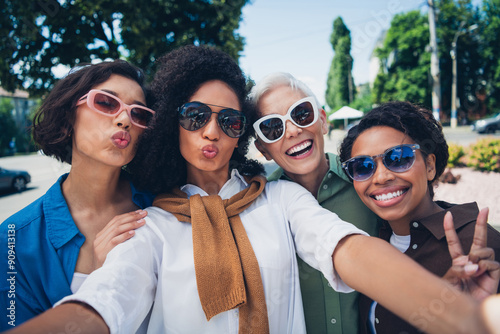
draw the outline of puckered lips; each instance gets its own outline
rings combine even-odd
[[[118,148],[121,149],[125,149],[130,144],[131,140],[131,135],[126,131],[119,131],[114,134],[111,138],[112,143]]]
[[[301,157],[306,155],[311,152],[311,151],[313,147],[313,140],[307,139],[309,140],[305,140],[298,144],[292,147],[285,152],[288,156],[295,157]]]
[[[389,187],[385,187],[374,191],[369,194],[369,197],[373,199],[373,200],[378,206],[385,207],[391,206],[396,204],[403,200],[404,196],[408,191],[410,187],[402,186],[391,186]]]
[[[216,157],[218,153],[218,149],[217,146],[213,145],[205,145],[201,150],[204,157],[208,159],[212,159]]]

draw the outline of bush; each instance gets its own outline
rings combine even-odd
[[[500,139],[490,139],[486,138],[480,140],[474,144],[470,146],[466,155],[466,162],[467,166],[471,167],[477,170],[483,171],[487,171],[500,172]]]
[[[465,156],[465,152],[464,148],[460,145],[454,144],[449,144],[448,149],[449,153],[449,157],[447,167],[450,168],[464,166],[463,157]]]

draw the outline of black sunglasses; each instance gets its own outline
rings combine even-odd
[[[378,157],[382,157],[383,165],[389,170],[396,173],[400,173],[408,171],[413,165],[415,161],[415,151],[421,147],[417,144],[410,145],[406,144],[404,145],[400,145],[387,149],[384,153],[373,156],[360,156],[354,157],[342,163],[342,166],[349,176],[352,179],[356,181],[363,181],[367,180],[373,176],[377,167],[375,160]]]
[[[217,122],[219,126],[225,134],[232,138],[236,138],[240,137],[244,134],[246,126],[246,118],[244,114],[238,110],[194,101],[195,102],[188,102],[178,108],[179,114],[179,124],[185,129],[189,131],[195,131],[205,126],[209,121],[213,113],[217,114]],[[209,106],[224,108],[218,112],[213,112]]]

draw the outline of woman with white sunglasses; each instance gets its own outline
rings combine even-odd
[[[293,181],[303,186],[318,200],[319,204],[372,236],[377,235],[379,225],[377,217],[363,203],[357,195],[348,176],[343,171],[338,156],[331,152],[325,152],[324,135],[328,132],[326,114],[309,88],[305,84],[288,73],[276,72],[266,76],[253,87],[251,97],[259,118],[253,125],[257,135],[255,145],[267,160],[274,160],[280,167],[267,177],[270,182],[279,179]],[[340,293],[333,290],[322,274],[298,258],[301,289],[307,332],[312,333],[358,333],[358,292]]]
[[[102,265],[107,253],[116,245],[132,237],[135,229],[143,225],[146,212],[141,209],[151,205],[152,195],[137,191],[131,183],[129,175],[122,168],[134,158],[139,137],[152,120],[154,112],[146,107],[146,92],[144,75],[141,70],[124,61],[118,60],[79,67],[60,80],[46,98],[35,116],[33,128],[33,137],[44,153],[72,166],[69,173],[61,176],[45,195],[9,218],[0,225],[1,254],[0,289],[0,307],[6,312],[0,321],[0,329],[4,330],[18,325],[50,308],[63,297],[75,292],[90,273]]]

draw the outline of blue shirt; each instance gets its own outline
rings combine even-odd
[[[50,308],[58,301],[71,293],[70,287],[80,248],[86,239],[80,232],[74,222],[62,192],[61,187],[68,174],[65,174],[41,197],[3,222],[0,226],[0,308],[3,314],[0,320],[0,330],[9,329],[22,323]],[[153,195],[137,191],[131,183],[132,197],[134,203],[142,208],[150,206],[153,199]]]

